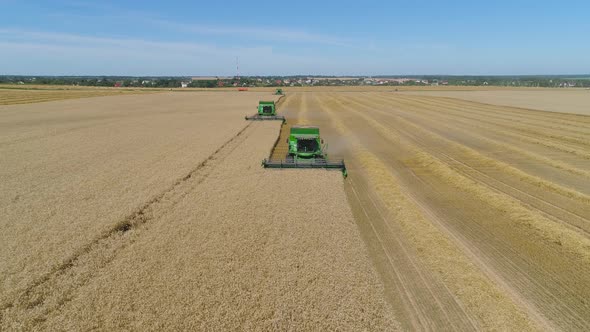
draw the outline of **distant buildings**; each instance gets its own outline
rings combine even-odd
[[[429,81],[425,79],[409,78],[373,78],[370,77],[362,79],[361,83],[365,85],[402,85],[411,82],[415,84],[422,85],[420,84],[428,85]]]
[[[572,87],[576,87],[576,83],[574,82],[563,82],[559,84],[559,87],[565,88]]]

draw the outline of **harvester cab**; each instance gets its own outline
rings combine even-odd
[[[276,115],[276,105],[274,101],[259,101],[258,110],[257,114],[250,116],[245,117],[246,120],[279,120],[285,122],[284,116],[280,116]]]
[[[277,88],[275,92],[275,95],[284,95],[283,90],[281,88]]]
[[[337,169],[341,169],[344,176],[347,176],[346,168],[343,160],[329,160],[327,157],[327,146],[323,146],[323,140],[320,136],[319,128],[315,126],[294,126],[290,128],[290,133],[287,139],[288,148],[288,152],[284,160],[277,160],[265,159],[262,164],[266,168],[314,168]]]

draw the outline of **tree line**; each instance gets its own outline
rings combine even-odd
[[[0,84],[63,85],[107,87],[180,88],[184,84],[189,87],[204,88],[235,86],[255,87],[264,86],[291,86],[314,85],[321,86],[332,85],[360,85],[375,84],[396,86],[441,84],[456,86],[507,86],[530,87],[590,87],[590,75],[565,76],[453,76],[374,76],[367,81],[365,77],[331,78],[324,76],[263,76],[232,78],[199,79],[193,80],[189,77],[151,77],[97,76],[0,76]],[[393,77],[410,79],[402,82],[386,80]]]

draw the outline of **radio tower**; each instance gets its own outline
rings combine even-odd
[[[240,82],[240,78],[239,65],[239,61],[237,55],[236,58],[236,63],[237,77],[238,83]]]

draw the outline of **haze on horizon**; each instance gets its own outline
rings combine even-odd
[[[258,2],[233,1],[198,3],[183,0],[170,3],[136,1],[86,1],[78,0],[32,1],[0,0],[0,75],[31,75],[230,76],[236,74],[236,57],[239,57],[240,73],[244,75],[287,75],[306,74],[342,76],[351,75],[521,75],[590,74],[589,12],[590,3],[586,1],[504,1],[486,2],[460,1],[423,1],[418,3],[403,1],[380,1],[356,2],[340,1]]]

